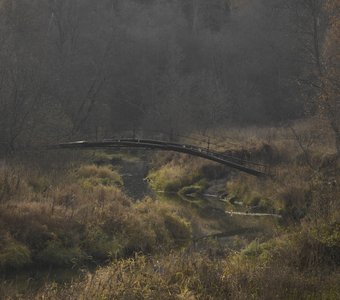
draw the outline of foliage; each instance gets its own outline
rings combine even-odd
[[[149,299],[159,299],[160,296],[166,299],[280,299],[303,299],[307,298],[316,299],[324,298],[335,299],[339,296],[340,290],[336,283],[340,276],[339,272],[323,273],[322,278],[316,274],[297,270],[294,266],[284,263],[287,258],[290,262],[291,252],[295,248],[294,243],[289,243],[290,236],[283,239],[279,239],[263,243],[256,241],[250,244],[243,252],[217,259],[210,257],[207,253],[197,252],[173,252],[167,255],[148,257],[140,255],[130,259],[113,261],[111,265],[100,269],[68,287],[50,285],[38,293],[37,297],[44,297],[56,299],[66,298],[71,299],[81,298],[88,299],[95,297],[118,299],[126,298]]]
[[[36,255],[35,259],[38,263],[42,265],[53,266],[70,266],[75,265],[83,260],[84,260],[84,255],[79,247],[68,247],[64,245],[61,241],[57,240],[49,240],[46,244],[44,248]]]
[[[148,178],[150,180],[150,184],[153,189],[157,191],[158,190],[168,192],[178,192],[182,188],[186,186],[190,185],[195,182],[200,178],[198,172],[192,168],[188,169],[188,167],[177,165],[172,164],[168,164],[158,169],[160,170],[153,171],[149,173]]]
[[[21,292],[2,282],[0,294],[7,298],[28,299],[80,299],[105,298],[120,299],[157,299],[161,296],[167,299],[337,299],[340,295],[338,282],[340,278],[339,193],[338,184],[339,176],[331,154],[320,155],[327,143],[308,148],[309,164],[300,147],[294,148],[295,143],[283,143],[281,139],[288,132],[280,129],[280,134],[271,133],[271,138],[280,154],[284,146],[287,153],[273,163],[276,175],[264,180],[227,171],[225,179],[229,200],[245,203],[247,209],[256,207],[264,211],[281,213],[284,218],[276,223],[267,220],[233,216],[224,225],[254,226],[262,231],[233,239],[229,238],[196,240],[197,235],[211,234],[217,232],[215,220],[210,223],[195,219],[195,210],[186,211],[182,205],[147,198],[134,202],[122,192],[118,171],[106,166],[84,165],[68,171],[60,183],[53,185],[46,191],[40,188],[33,190],[23,169],[13,168],[13,172],[0,173],[0,178],[20,178],[20,186],[7,189],[5,200],[0,206],[0,234],[6,238],[1,241],[0,252],[1,270],[53,265],[66,267],[83,265],[89,262],[101,263],[106,262],[110,265],[98,267],[95,272],[84,272],[84,276],[68,285],[49,283],[38,291],[29,290]],[[156,166],[151,176],[155,183],[161,182],[185,192],[200,192],[209,185],[215,165],[185,156],[171,154],[162,158],[163,166]],[[32,171],[30,181],[39,181],[41,174]],[[303,128],[298,128],[297,133],[307,139]],[[12,185],[16,185],[16,180],[2,179]],[[90,179],[94,180],[84,189],[84,182]],[[262,144],[260,136],[255,143]],[[25,191],[29,191],[27,198],[23,197]],[[256,151],[255,156],[261,157],[261,153]],[[48,177],[45,182],[54,182]]]
[[[84,188],[89,187],[100,185],[108,186],[113,185],[123,185],[123,181],[119,174],[111,168],[107,166],[85,165],[86,166],[81,166],[77,172],[78,176],[83,180],[82,184]]]
[[[277,211],[281,211],[282,206],[282,202],[277,199],[273,201],[269,195],[272,191],[271,187],[265,189],[266,185],[263,184],[259,186],[255,185],[253,180],[245,178],[243,176],[233,180],[228,181],[226,188],[228,194],[227,199],[231,204],[238,203],[244,205],[248,209],[255,212],[266,212],[271,213]]]
[[[15,239],[2,238],[1,240],[0,253],[0,270],[19,269],[31,264],[31,253],[28,247],[14,240]]]
[[[61,186],[52,186],[48,193],[39,188],[32,190],[32,196],[24,201],[17,201],[18,196],[14,189],[10,197],[11,201],[7,200],[7,205],[0,205],[0,230],[6,236],[12,237],[0,248],[1,268],[22,268],[28,264],[44,266],[64,266],[77,265],[91,260],[99,262],[112,258],[129,256],[136,252],[152,253],[159,249],[168,249],[172,247],[182,247],[191,237],[191,224],[179,215],[178,209],[147,198],[139,203],[133,203],[119,188],[122,184],[122,180],[118,172],[106,166],[84,165],[74,172],[70,172],[68,183]],[[32,175],[28,180],[36,182],[41,177],[36,178]]]

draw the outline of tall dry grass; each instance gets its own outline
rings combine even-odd
[[[86,277],[67,286],[47,285],[32,297],[36,299],[161,299],[303,299],[338,299],[340,292],[339,286],[337,283],[340,278],[340,272],[320,271],[319,267],[325,265],[318,262],[316,270],[313,266],[303,266],[304,259],[298,255],[303,252],[298,235],[291,236],[287,235],[265,243],[253,242],[241,252],[219,257],[213,256],[206,252],[190,252],[186,251],[174,252],[166,255],[149,257],[141,254],[129,259],[113,261],[111,265],[100,269],[93,274],[88,273]]]
[[[191,237],[191,225],[179,211],[178,208],[149,199],[145,199],[139,203],[135,203],[121,191],[122,179],[116,171],[106,166],[84,165],[73,171],[69,170],[61,185],[50,185],[47,177],[42,180],[38,177],[31,176],[26,177],[25,173],[15,169],[4,169],[1,173],[0,189],[3,195],[0,207],[0,269],[9,270],[40,266],[75,266],[92,261],[101,262],[116,257],[127,257],[135,252],[152,253],[159,250],[183,246]]]
[[[231,130],[227,133],[239,140],[229,150],[241,156],[271,164],[273,176],[264,179],[260,179],[232,172],[227,173],[225,190],[230,198],[235,197],[249,208],[256,207],[281,214],[284,218],[272,229],[273,222],[262,221],[272,234],[260,234],[252,242],[240,240],[240,250],[233,250],[215,240],[208,240],[202,245],[188,244],[193,228],[193,220],[179,206],[157,202],[150,199],[134,203],[122,193],[117,175],[110,168],[100,169],[92,165],[68,174],[70,183],[43,188],[50,185],[43,181],[33,184],[21,174],[19,185],[15,169],[2,174],[0,187],[4,187],[9,181],[11,188],[0,188],[4,195],[0,209],[0,229],[1,237],[0,258],[13,268],[43,262],[63,261],[67,264],[80,263],[87,259],[111,259],[111,264],[66,285],[49,283],[38,292],[30,291],[20,293],[3,282],[0,297],[11,299],[241,299],[339,299],[340,261],[340,217],[339,166],[334,154],[333,139],[313,122],[301,122],[293,127]],[[159,153],[154,168],[153,179],[167,186],[184,187],[203,179],[210,180],[209,173],[216,165],[182,155]],[[19,266],[11,265],[14,261],[19,262]]]

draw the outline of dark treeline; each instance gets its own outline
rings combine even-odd
[[[266,124],[301,117],[305,110],[305,98],[315,96],[315,66],[320,65],[320,52],[324,31],[323,11],[320,5],[324,1],[300,0],[296,1],[266,0],[249,1],[244,0],[31,0],[0,0],[0,141],[3,149],[12,150],[19,146],[94,135],[111,136],[118,132],[134,128],[181,132],[195,130],[203,132],[208,129],[235,124]]]

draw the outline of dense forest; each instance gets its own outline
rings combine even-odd
[[[0,299],[340,299],[340,0],[0,0]],[[86,141],[121,141],[122,137],[139,144],[144,139],[173,150],[182,147],[186,151],[152,151],[151,146],[139,147],[88,147],[87,151],[61,149],[60,144],[75,141],[78,148]],[[248,168],[258,171],[242,173]]]
[[[208,129],[236,124],[278,124],[303,116],[307,109],[313,115],[320,107],[335,112],[339,110],[332,98],[338,89],[337,73],[338,25],[336,21],[337,1],[306,0],[292,1],[243,1],[229,0],[145,1],[131,0],[69,1],[63,0],[47,1],[11,1],[1,0],[1,46],[0,50],[1,72],[1,147],[8,151],[22,145],[74,136],[94,136],[97,131],[103,136],[112,135],[123,130],[158,128],[163,131],[188,132],[196,130],[204,133]],[[338,120],[334,120],[334,128],[339,132]],[[324,104],[315,103],[323,96]]]

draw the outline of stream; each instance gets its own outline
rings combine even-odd
[[[119,167],[124,183],[124,192],[133,199],[137,201],[142,199],[147,196],[160,201],[175,203],[181,206],[187,207],[197,212],[201,217],[209,219],[228,219],[224,211],[225,207],[225,203],[222,202],[217,195],[207,195],[200,197],[195,196],[191,197],[182,196],[176,193],[165,193],[161,191],[154,191],[150,188],[146,178],[149,172],[150,166],[147,157],[141,157],[140,160],[130,162],[128,161],[121,161],[114,167]]]
[[[200,220],[200,222],[205,223],[205,227],[204,233],[193,225],[193,240],[199,240],[205,236],[215,236],[221,242],[228,243],[230,237],[238,235],[248,234],[250,229],[254,228],[253,233],[258,232],[256,221],[251,218],[245,222],[245,215],[251,216],[251,214],[242,213],[247,209],[239,205],[240,213],[233,215],[226,213],[226,207],[232,205],[219,197],[217,190],[225,189],[226,178],[214,180],[209,183],[209,187],[203,195],[199,196],[184,196],[177,193],[166,193],[159,191],[154,191],[150,188],[147,180],[145,180],[149,172],[151,165],[148,160],[148,156],[142,154],[137,160],[130,161],[122,160],[113,165],[119,169],[124,181],[124,192],[137,202],[147,196],[159,201],[169,202],[177,205],[185,210]]]
[[[124,182],[124,192],[135,201],[139,201],[147,196],[159,201],[170,202],[179,206],[200,220],[204,225],[204,230],[199,226],[193,225],[193,241],[198,241],[210,237],[217,238],[219,242],[227,246],[233,236],[248,234],[253,235],[257,233],[256,224],[252,221],[248,224],[244,223],[242,216],[233,216],[225,213],[226,206],[226,202],[221,201],[218,196],[213,194],[213,187],[207,195],[200,197],[187,197],[178,195],[177,193],[171,194],[153,191],[149,186],[146,178],[150,168],[150,163],[148,158],[145,154],[139,153],[138,158],[129,160],[119,159],[112,162],[113,166],[119,170]],[[66,283],[78,278],[88,270],[95,270],[96,266],[86,266],[84,270],[77,268],[46,269],[30,270],[4,275],[1,279],[14,286],[19,290],[23,290],[29,286],[32,289],[36,289],[49,282]],[[221,185],[221,181],[211,182],[212,186],[216,185]],[[249,226],[246,228],[242,225]],[[255,226],[253,230],[251,226]]]

